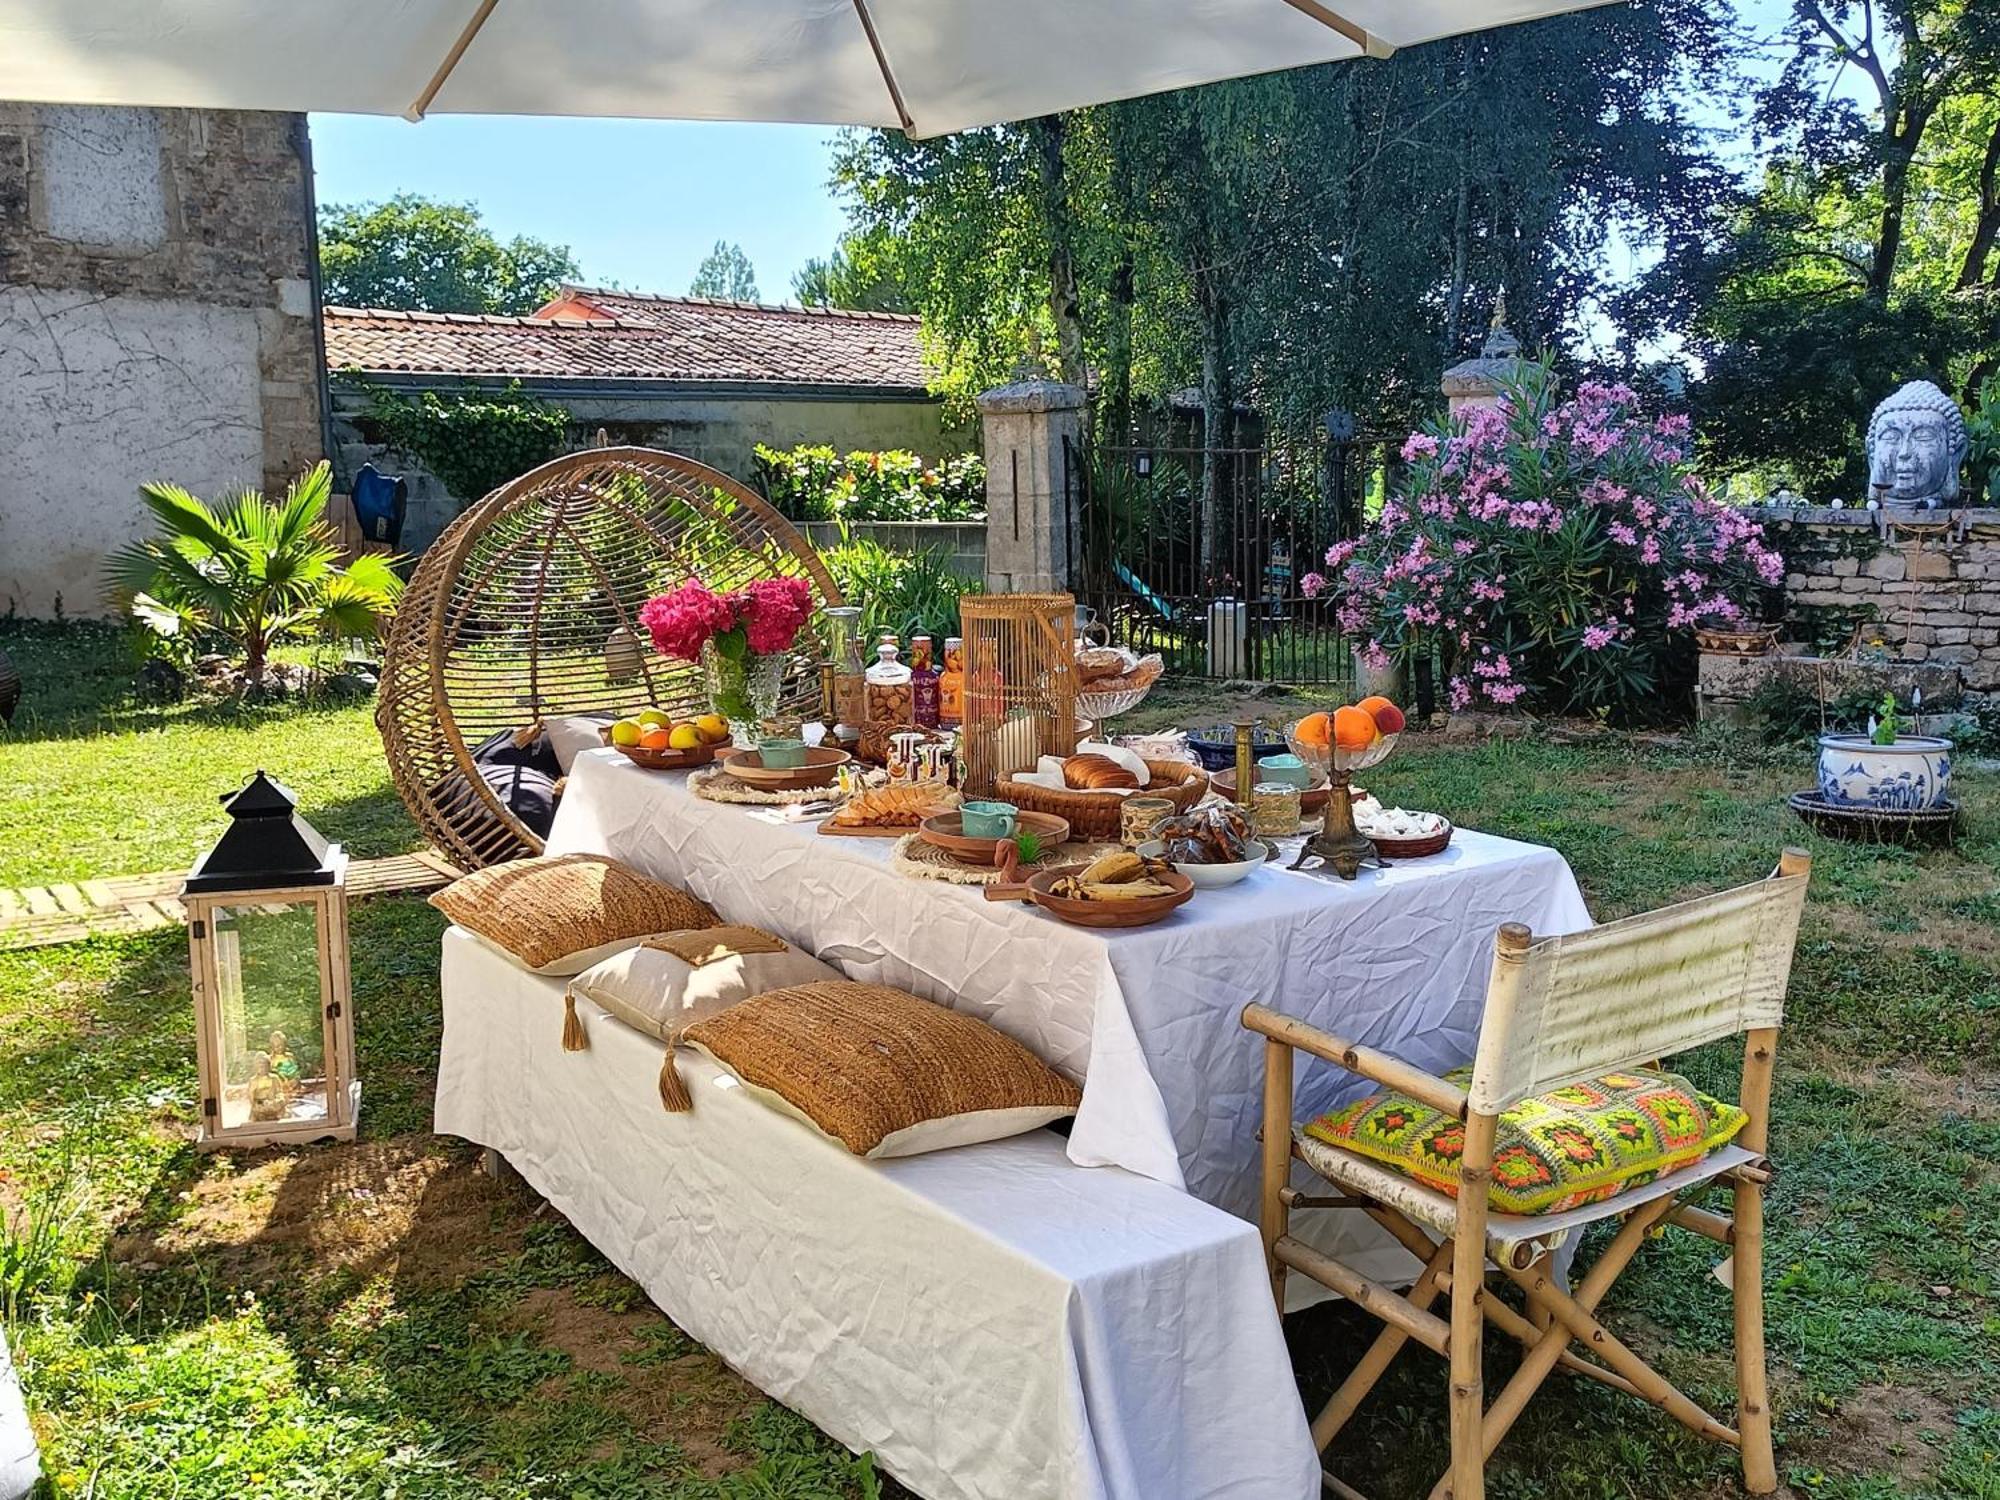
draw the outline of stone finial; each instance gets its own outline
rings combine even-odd
[[[1496,403],[1503,384],[1517,373],[1522,364],[1520,341],[1506,325],[1505,290],[1497,297],[1492,320],[1478,355],[1449,367],[1442,375],[1440,389],[1447,399],[1450,413],[1454,415],[1467,408],[1490,406]]]
[[[1951,505],[1959,497],[1959,473],[1967,452],[1969,440],[1966,421],[1956,402],[1935,384],[1920,380],[1907,383],[1877,406],[1867,429],[1866,442],[1870,487],[1875,496],[1887,503],[1909,505]]]

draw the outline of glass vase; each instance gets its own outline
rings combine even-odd
[[[764,724],[775,717],[780,699],[785,663],[783,654],[761,655],[745,651],[740,655],[727,654],[712,639],[702,644],[701,659],[710,709],[728,721],[735,746],[755,749],[761,741]]]

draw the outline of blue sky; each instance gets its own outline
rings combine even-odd
[[[741,243],[752,262],[764,301],[791,301],[791,278],[806,260],[832,249],[845,220],[827,185],[832,128],[819,126],[709,124],[526,117],[437,116],[418,124],[376,117],[315,114],[311,122],[319,199],[323,204],[378,200],[406,191],[448,201],[472,201],[502,238],[523,234],[570,246],[587,280],[670,294],[685,293],[697,266],[719,238]],[[1745,31],[1768,39],[1778,33],[1790,0],[1737,0]],[[1634,258],[1620,246],[1612,253],[1616,274],[1628,274]],[[1724,123],[1724,110],[1705,109],[1712,123]]]
[[[318,198],[322,204],[380,200],[404,191],[449,201],[473,201],[502,239],[521,234],[571,246],[587,281],[614,280],[632,289],[680,294],[717,239],[736,240],[750,256],[764,300],[789,301],[792,275],[808,259],[829,252],[845,222],[827,187],[832,128],[816,126],[707,124],[550,118],[437,116],[415,125],[393,118],[314,114],[311,126]]]

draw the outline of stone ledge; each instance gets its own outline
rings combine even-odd
[[[1968,528],[2000,530],[2000,509],[1983,507],[1962,507],[1925,509],[1909,506],[1889,506],[1876,513],[1861,505],[1838,508],[1816,505],[1752,505],[1743,508],[1771,524],[1874,529],[1880,516],[1895,524],[1934,525],[1962,520]]]
[[[1087,400],[1086,392],[1080,387],[1055,380],[1030,379],[980,392],[975,398],[975,405],[982,416],[1004,414],[1038,414],[1083,409]]]

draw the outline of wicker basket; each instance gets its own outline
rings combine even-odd
[[[1115,841],[1120,835],[1120,819],[1125,798],[1113,792],[1049,788],[1008,775],[1001,777],[995,794],[1023,810],[1053,814],[1068,820],[1076,840]],[[1173,803],[1176,813],[1188,811],[1204,797],[1209,789],[1207,773],[1184,762],[1146,760],[1151,782],[1143,789],[1143,795],[1163,797]]]

